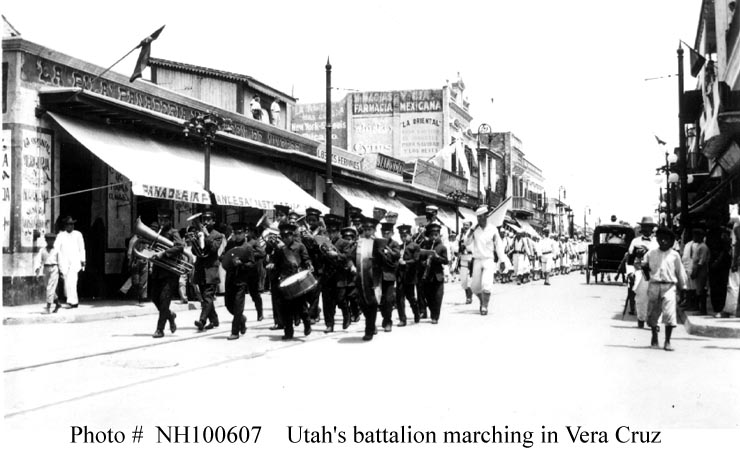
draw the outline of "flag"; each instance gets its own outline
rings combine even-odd
[[[165,26],[164,25],[149,36],[140,42],[140,44],[135,48],[141,48],[141,50],[133,73],[130,79],[131,83],[135,81],[136,79],[141,77],[144,70],[148,65],[151,48],[151,43],[158,38]]]
[[[511,209],[512,203],[512,197],[507,197],[504,201],[495,208],[488,216],[488,224],[492,224],[496,227],[502,226],[508,210]]]
[[[659,145],[666,145],[666,142],[662,140],[656,135],[654,135],[654,136],[656,140]]]
[[[453,154],[457,146],[454,140],[449,146],[445,146],[432,156],[427,162],[439,167],[444,168],[446,159]]]
[[[690,51],[689,57],[690,65],[690,72],[693,77],[697,77],[702,68],[706,61],[706,60],[698,51],[694,49],[685,42],[681,41]]]

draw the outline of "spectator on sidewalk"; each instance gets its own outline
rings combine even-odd
[[[658,321],[662,313],[662,321],[665,325],[665,332],[664,351],[674,351],[670,341],[673,328],[677,327],[676,300],[676,289],[686,289],[688,278],[679,254],[672,248],[675,241],[675,236],[671,230],[665,227],[659,227],[656,234],[659,248],[648,251],[641,268],[645,277],[649,281],[648,290],[648,304],[647,319],[652,332],[651,343],[651,348],[659,348],[658,333]]]
[[[59,279],[58,256],[58,251],[54,246],[56,238],[56,234],[52,233],[45,234],[46,243],[46,247],[42,248],[37,266],[35,270],[36,276],[43,277],[46,288],[46,301],[45,312],[49,313],[51,308],[51,304],[55,303],[54,314],[58,311],[60,305],[56,297],[57,284]]]
[[[732,263],[730,229],[723,227],[714,227],[707,233],[706,243],[709,249],[708,272],[708,278],[710,301],[713,313],[715,318],[720,318],[725,305],[729,273]]]
[[[79,231],[74,230],[74,224],[77,222],[70,216],[65,216],[62,221],[65,230],[57,236],[55,244],[59,257],[59,271],[64,281],[65,295],[70,308],[77,308],[79,303],[77,288],[77,284],[79,272],[85,269],[86,257],[84,239],[82,235]]]
[[[707,299],[706,288],[708,271],[709,249],[704,242],[704,230],[697,228],[692,231],[692,240],[685,245],[682,257],[682,262],[685,270],[689,277],[687,289],[688,293],[685,305],[686,309],[699,309],[699,314],[704,315],[707,313],[706,304]]]

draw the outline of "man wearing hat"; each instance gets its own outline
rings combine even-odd
[[[287,223],[287,212],[282,221],[278,222],[273,222],[268,228],[263,231],[262,238],[264,245],[265,258],[266,282],[269,285],[274,324],[269,330],[275,330],[284,329],[284,319],[281,314],[282,308],[280,303],[281,299],[279,291],[279,274],[274,266],[274,262],[277,250],[284,244],[280,239],[280,235],[279,224]]]
[[[416,274],[418,263],[420,247],[414,241],[411,232],[412,225],[400,225],[397,228],[402,240],[401,257],[399,261],[396,295],[397,309],[399,321],[398,326],[402,327],[407,325],[407,318],[405,308],[405,301],[408,300],[413,314],[415,323],[420,322],[420,315],[415,293],[417,276]]]
[[[70,308],[77,308],[79,303],[77,291],[78,274],[85,268],[86,257],[84,240],[82,234],[74,228],[75,221],[71,216],[67,216],[62,219],[64,230],[58,234],[54,246],[58,253],[59,267],[59,271],[63,280],[65,295]]]
[[[306,208],[306,217],[305,219],[308,226],[308,233],[313,236],[324,235],[326,232],[326,228],[321,222],[321,213],[318,209],[312,208]]]
[[[222,265],[226,272],[224,302],[227,309],[233,316],[231,332],[227,340],[237,340],[241,334],[246,334],[246,324],[247,320],[244,314],[245,299],[248,288],[248,272],[256,270],[252,247],[247,244],[246,237],[246,224],[238,222],[231,225],[232,233],[220,258]]]
[[[152,263],[152,271],[149,280],[152,300],[159,311],[156,329],[153,338],[160,338],[164,337],[164,328],[166,323],[169,322],[171,334],[176,331],[176,326],[175,322],[176,314],[170,310],[171,299],[177,294],[180,275],[171,271],[158,266],[156,263]],[[184,251],[184,243],[177,231],[169,226],[162,228],[161,235],[172,242],[173,246],[159,252],[152,256],[152,260],[162,259],[160,258],[174,259],[178,258]]]
[[[276,245],[271,263],[278,276],[276,284],[297,273],[301,270],[314,270],[306,248],[296,237],[297,226],[289,222],[284,222],[279,225],[281,243],[273,243],[269,245]],[[311,326],[306,307],[307,301],[306,297],[314,294],[310,292],[301,297],[288,300],[283,298],[282,291],[278,288],[273,291],[273,295],[279,295],[279,305],[284,328],[283,340],[294,339],[293,317],[297,316],[304,322],[304,335],[308,336],[311,332]]]
[[[382,246],[380,264],[382,273],[381,286],[381,300],[380,304],[382,318],[382,326],[385,332],[392,332],[392,314],[396,301],[396,274],[398,270],[399,262],[401,255],[399,244],[392,239],[395,225],[395,221],[391,222],[385,222],[381,224],[381,232],[386,244]]]
[[[46,313],[50,313],[51,304],[55,303],[54,314],[58,311],[60,305],[56,297],[56,292],[59,278],[58,257],[58,251],[54,246],[56,239],[56,234],[52,233],[45,233],[46,247],[42,248],[40,252],[38,265],[35,270],[37,276],[43,276],[44,284],[46,287],[46,304],[45,309]]]
[[[499,258],[499,262],[503,262],[506,272],[511,265],[507,256],[497,229],[494,225],[488,223],[488,209],[485,205],[476,210],[477,225],[469,231],[465,241],[465,246],[472,250],[473,256],[473,265],[471,287],[473,293],[480,298],[480,315],[487,315],[489,303],[493,285],[493,277],[495,269],[494,251]]]
[[[444,292],[444,282],[445,278],[443,265],[449,264],[448,254],[447,249],[443,243],[440,234],[442,226],[438,223],[431,223],[426,226],[426,234],[429,239],[421,243],[419,263],[419,270],[423,271],[421,280],[425,298],[429,307],[432,324],[437,324],[440,316]]]
[[[644,279],[642,271],[640,269],[643,259],[647,252],[658,247],[658,243],[655,237],[652,236],[653,232],[657,225],[651,216],[644,216],[638,224],[640,227],[640,236],[632,239],[626,255],[626,267],[628,286],[628,297],[630,310],[630,314],[637,313],[638,327],[643,329],[647,316],[647,309],[648,299],[647,295],[648,281]]]
[[[325,333],[334,332],[334,318],[337,306],[342,314],[342,329],[348,328],[351,322],[350,314],[347,303],[348,258],[350,253],[350,243],[340,237],[340,228],[343,222],[343,217],[331,214],[327,214],[324,219],[328,233],[329,242],[325,242],[320,245],[322,257],[323,273],[321,291],[326,329]]]
[[[377,331],[375,323],[378,309],[378,297],[380,293],[375,290],[380,287],[382,277],[381,268],[381,251],[380,244],[375,238],[375,234],[378,220],[372,217],[364,217],[361,222],[362,226],[362,233],[357,242],[354,254],[351,255],[357,272],[356,280],[359,304],[365,317],[366,322],[363,340],[367,341],[372,340]]]
[[[326,228],[321,221],[321,212],[317,209],[308,207],[306,210],[305,221],[305,227],[300,227],[300,239],[308,251],[314,270],[314,276],[318,279],[319,285],[323,285],[324,267],[324,263],[322,254],[319,245],[315,239],[319,236],[325,236],[326,232]],[[319,306],[319,300],[322,289],[316,289],[309,301],[309,316],[313,325],[319,321],[321,309]],[[296,326],[299,323],[296,317]]]
[[[346,267],[346,302],[349,309],[351,322],[358,322],[361,313],[361,309],[358,302],[358,296],[356,280],[356,268],[354,264],[357,244],[358,233],[356,228],[352,226],[348,226],[341,229],[341,235],[342,239],[348,242],[347,255],[348,261]]]
[[[246,224],[246,243],[250,248],[253,255],[254,263],[254,267],[250,267],[247,271],[247,286],[249,294],[254,304],[257,315],[257,321],[262,321],[264,317],[263,314],[263,303],[260,290],[260,286],[261,270],[264,270],[264,260],[266,255],[264,247],[259,240],[259,230],[254,224]]]
[[[550,238],[550,230],[546,228],[542,230],[543,237],[540,242],[541,256],[540,254],[541,271],[544,281],[544,285],[551,285],[549,278],[554,265],[554,258],[556,258],[559,251],[559,245],[554,240]]]
[[[348,215],[350,219],[350,224],[357,232],[359,234],[361,230],[362,209],[357,207],[348,207]]]
[[[196,328],[200,331],[220,326],[214,303],[220,281],[219,274],[220,265],[218,252],[225,239],[224,235],[215,229],[215,220],[213,212],[207,211],[200,216],[204,227],[204,247],[200,250],[201,254],[197,258],[195,265],[193,281],[197,285],[202,308],[199,320],[194,321]],[[211,324],[206,324],[208,320]]]

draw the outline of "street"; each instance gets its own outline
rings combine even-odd
[[[499,441],[526,447],[527,430],[535,447],[547,431],[560,444],[572,444],[571,433],[587,431],[588,443],[632,439],[631,431],[660,432],[661,443],[675,442],[682,429],[737,428],[740,424],[740,340],[690,336],[680,325],[673,334],[675,352],[649,349],[650,331],[637,329],[632,315],[621,319],[625,288],[617,285],[586,285],[585,277],[576,273],[552,278],[552,286],[543,286],[541,281],[520,286],[496,284],[489,316],[479,316],[477,302],[466,306],[460,285],[447,284],[445,301],[438,326],[427,320],[378,335],[369,344],[362,341],[362,321],[346,330],[324,335],[322,322],[314,326],[314,333],[304,338],[299,327],[294,341],[280,341],[281,332],[266,329],[272,324],[269,310],[264,322],[256,322],[252,303],[248,301],[248,333],[239,340],[228,341],[230,315],[220,306],[221,327],[199,334],[193,325],[199,311],[178,312],[178,332],[152,340],[156,315],[86,323],[4,326],[4,442],[15,444],[5,448],[38,448],[42,443],[60,447],[72,443],[73,430],[120,431],[130,446],[134,427],[143,425],[143,436],[136,448],[148,448],[166,440],[157,427],[191,426],[189,442],[205,443],[204,427],[261,427],[256,445],[276,449],[292,442],[356,443],[359,437],[366,443],[391,438],[366,432],[384,429],[407,441],[436,435],[436,444],[444,443],[444,431],[489,430]]]

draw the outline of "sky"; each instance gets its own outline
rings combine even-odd
[[[543,171],[548,196],[555,197],[562,186],[579,225],[587,208],[589,224],[617,215],[619,219],[637,223],[645,215],[656,214],[659,187],[654,180],[656,167],[663,164],[665,148],[672,149],[678,145],[677,51],[679,39],[694,44],[702,0],[607,0],[387,1],[272,0],[268,1],[144,1],[106,2],[82,0],[63,2],[42,0],[33,2],[4,2],[2,13],[25,39],[106,68],[161,25],[167,26],[152,47],[152,56],[249,75],[305,102],[325,101],[325,63],[330,57],[335,99],[355,90],[437,89],[460,75],[466,86],[474,132],[480,123],[488,123],[494,131],[511,131],[521,139],[526,157]],[[128,76],[132,72],[136,59],[136,51],[113,69]],[[692,90],[696,82],[686,71],[685,87]],[[658,147],[654,134],[668,143]]]

